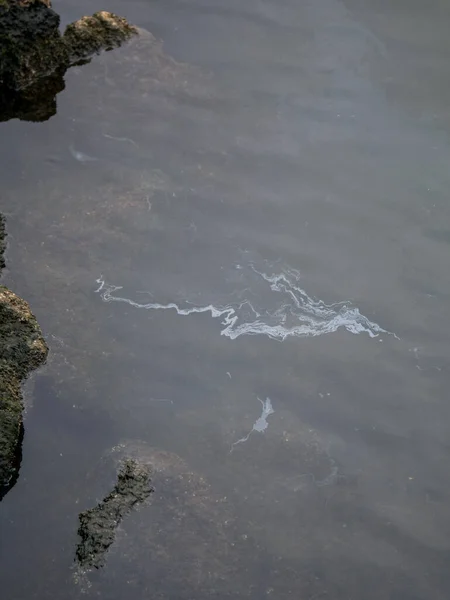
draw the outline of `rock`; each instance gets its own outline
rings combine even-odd
[[[51,7],[50,0],[0,0],[0,121],[16,118],[34,121],[43,121],[56,114],[56,94],[64,89],[64,74],[71,65],[88,62],[94,54],[117,47],[137,33],[137,29],[132,26],[124,19],[108,12],[98,12],[90,17],[85,17],[69,25],[62,36],[59,30],[60,17]]]
[[[249,589],[255,574],[250,571],[248,559],[242,569],[242,553],[253,553],[252,543],[240,529],[225,497],[217,495],[205,478],[191,469],[187,463],[176,454],[150,446],[139,440],[122,443],[103,458],[91,474],[95,487],[109,479],[109,473],[119,465],[126,464],[119,472],[119,483],[97,508],[80,515],[81,542],[77,549],[76,560],[80,568],[76,579],[81,582],[90,570],[89,586],[102,585],[101,590],[106,595],[138,597],[143,581],[151,581],[151,597],[159,600],[173,598],[180,600],[215,598],[242,597],[239,593]],[[133,475],[128,482],[120,480],[130,460],[132,475],[137,466],[150,476],[153,489],[149,502],[129,515],[112,545],[117,524],[114,520],[113,504],[117,502],[122,506],[122,498],[114,499],[119,487],[129,485],[129,495],[142,499],[141,485],[135,493],[136,485]],[[85,561],[85,531],[94,532],[94,540],[90,545],[93,550]],[[106,519],[98,518],[103,505],[108,515]],[[102,549],[110,546],[107,561]],[[102,565],[104,569],[91,571],[90,567]],[[102,527],[106,529],[103,534],[99,531]]]
[[[141,465],[136,460],[127,459],[119,470],[117,483],[113,490],[93,509],[84,512],[79,515],[80,524],[78,531],[80,539],[76,552],[77,563],[84,568],[98,568],[104,565],[104,556],[108,549],[114,541],[116,529],[124,517],[137,505],[145,501],[150,495],[153,490],[150,484],[150,477],[149,470],[146,465]]]
[[[21,383],[31,371],[41,365],[45,360],[48,350],[37,322],[26,302],[4,286],[0,286],[0,500],[16,481],[20,463],[21,447],[21,438],[23,434]],[[4,239],[4,220],[0,216],[0,249],[1,253],[0,266],[4,266],[3,251],[5,246]]]
[[[59,26],[60,20],[59,15],[50,8],[50,2],[39,0],[0,0],[0,85],[11,90],[19,90],[33,83],[38,78],[47,76],[56,70],[67,68],[69,60],[68,47],[62,42]]]
[[[125,19],[114,14],[104,11],[100,11],[89,17],[85,17],[67,26],[63,38],[68,51],[71,62],[84,60],[97,53],[103,50],[109,50],[118,47],[128,40],[134,35],[138,33],[137,29],[129,24]]]

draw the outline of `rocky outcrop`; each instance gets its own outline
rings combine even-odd
[[[50,7],[50,3],[43,0],[0,0],[0,84],[4,87],[16,90],[21,89],[32,83],[39,77],[45,76],[68,63],[68,48],[62,43],[59,27],[60,17]]]
[[[121,45],[138,32],[136,28],[132,26],[123,18],[108,12],[102,10],[89,17],[84,17],[77,21],[67,26],[62,40],[67,49],[70,62],[72,63],[85,60],[103,50],[111,50]]]
[[[226,497],[221,494],[199,473],[177,454],[159,448],[155,448],[140,440],[125,440],[106,453],[90,471],[87,481],[91,483],[96,496],[103,489],[113,489],[97,507],[80,515],[79,542],[76,551],[77,578],[92,586],[91,593],[113,598],[126,580],[127,593],[122,597],[141,597],[142,581],[151,582],[151,592],[149,597],[161,599],[167,598],[180,600],[246,597],[257,575],[248,559],[256,549],[241,526]],[[133,507],[133,513],[121,523],[121,531],[117,535],[117,527],[122,518]],[[88,572],[103,566],[104,571],[91,576]],[[96,587],[99,577],[102,582],[102,595]],[[242,556],[246,556],[245,569],[242,568]],[[150,478],[154,493],[150,493]]]
[[[136,28],[132,27],[125,19],[105,11],[96,13],[90,17],[85,17],[69,25],[63,35],[59,31],[60,17],[51,7],[50,0],[0,0],[0,121],[16,117],[24,120],[41,121],[50,118],[56,111],[56,94],[64,88],[64,74],[70,66],[90,59],[94,54],[117,47],[137,33]]]
[[[0,500],[15,482],[20,464],[21,450],[21,440],[23,433],[21,383],[31,371],[41,365],[45,360],[48,350],[37,322],[26,302],[4,286],[0,286]],[[3,251],[5,246],[4,237],[4,221],[0,215],[0,266],[4,266]]]
[[[80,539],[76,552],[76,560],[81,568],[99,568],[103,566],[105,553],[114,541],[116,529],[125,516],[137,505],[142,503],[149,497],[153,490],[150,484],[150,473],[148,467],[144,464],[140,464],[136,460],[128,459],[124,463],[118,473],[117,483],[113,490],[94,508],[79,514],[80,525],[78,531]]]

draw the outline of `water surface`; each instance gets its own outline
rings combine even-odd
[[[450,331],[448,326],[450,225],[449,189],[450,9],[445,2],[295,0],[238,2],[113,0],[106,7],[154,34],[67,72],[56,116],[44,123],[1,123],[2,205],[9,231],[6,284],[30,301],[52,349],[48,366],[28,384],[23,459],[19,481],[0,505],[0,579],[3,596],[9,600],[60,598],[221,598],[448,599],[450,534],[448,465],[450,424],[448,402]],[[114,472],[101,461],[124,439],[180,457],[194,474],[190,485],[206,485],[204,512],[186,510],[185,520],[156,501],[124,521],[103,569],[81,574],[74,563],[79,512],[95,506],[114,485]],[[55,5],[65,23],[106,6],[65,0]]]

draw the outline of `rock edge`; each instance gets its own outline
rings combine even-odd
[[[21,441],[23,434],[23,403],[21,391],[21,384],[30,372],[44,363],[48,353],[48,349],[40,328],[27,302],[15,294],[5,286],[0,285],[0,500],[14,484],[17,478],[20,465],[21,451]],[[5,233],[4,220],[0,214],[0,268],[4,266]]]

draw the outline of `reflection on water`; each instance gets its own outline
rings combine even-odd
[[[126,47],[66,73],[66,90],[58,96],[58,114],[44,124],[3,122],[0,149],[3,204],[9,235],[7,283],[31,303],[52,349],[48,366],[28,385],[23,461],[19,482],[1,503],[0,579],[4,596],[12,600],[28,598],[228,598],[447,599],[450,489],[447,479],[449,424],[448,244],[448,110],[442,100],[448,92],[448,42],[449,9],[441,3],[398,2],[395,7],[373,0],[342,2],[338,0],[226,3],[170,0],[161,4],[113,0],[109,8],[164,39],[164,45],[147,32]],[[93,508],[115,488],[119,458],[136,457],[154,469],[151,500],[123,518],[101,568],[94,572],[74,566],[79,514]],[[94,8],[66,0],[60,6],[67,22]],[[426,93],[419,83],[426,69]]]
[[[0,121],[7,121],[11,119],[17,119],[34,122],[42,122],[47,120],[56,114],[57,110],[57,94],[64,90],[65,86],[63,73],[59,72],[51,76],[46,77],[38,81],[33,85],[21,90],[12,92],[7,90],[0,92]]]

